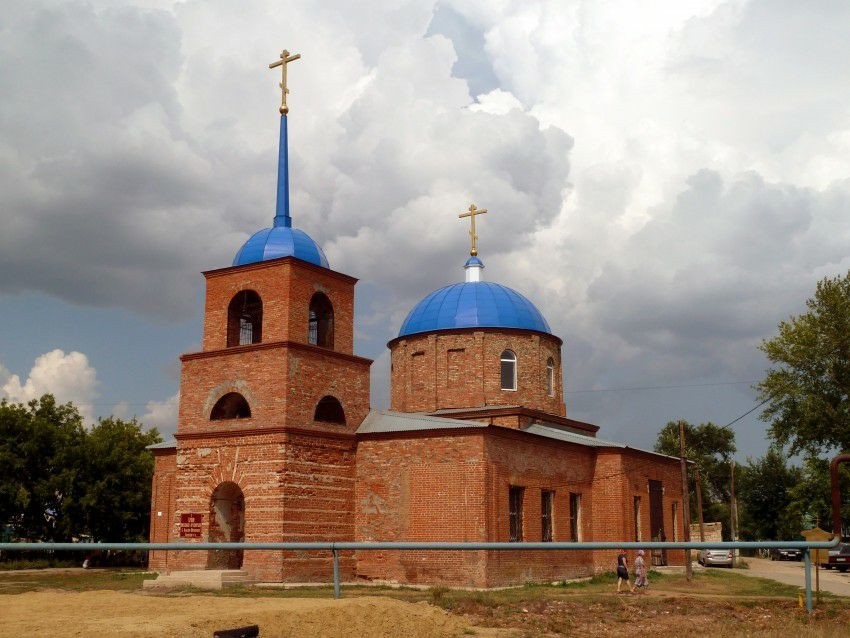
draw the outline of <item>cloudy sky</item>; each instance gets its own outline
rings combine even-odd
[[[0,308],[0,395],[24,401],[48,391],[80,404],[88,419],[101,415],[137,416],[167,432],[174,429],[180,353],[199,348],[204,270],[228,265],[245,239],[274,216],[279,76],[266,67],[284,46],[304,57],[290,67],[290,158],[294,223],[322,243],[334,269],[357,276],[357,353],[374,359],[372,407],[387,406],[389,365],[385,347],[412,306],[430,290],[461,279],[468,237],[456,215],[473,201],[491,211],[478,225],[486,278],[518,289],[535,302],[563,341],[568,415],[602,425],[601,436],[648,447],[668,419],[725,424],[755,406],[752,386],[768,364],[755,348],[783,319],[802,310],[818,279],[850,270],[850,3],[832,2],[677,0],[668,3],[469,0],[359,2],[97,1],[0,0]],[[764,426],[753,414],[734,425],[742,458],[765,450]]]

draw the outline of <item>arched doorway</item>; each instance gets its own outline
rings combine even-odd
[[[231,482],[223,482],[213,491],[210,502],[209,525],[209,542],[244,542],[244,496],[239,486]],[[243,550],[210,550],[208,554],[207,569],[241,569],[243,560]]]

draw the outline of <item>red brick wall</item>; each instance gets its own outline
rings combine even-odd
[[[172,538],[178,538],[181,513],[200,513],[204,515],[201,541],[209,538],[211,496],[220,483],[231,482],[239,486],[245,498],[245,542],[320,541],[353,541],[354,438],[345,435],[322,437],[309,433],[283,431],[243,435],[236,440],[231,437],[217,436],[183,438],[180,442],[174,492],[174,509],[170,522]],[[243,567],[254,579],[263,582],[327,581],[333,578],[330,552],[284,552],[251,550],[244,552]],[[207,565],[207,551],[192,552],[168,552],[167,570],[204,569]],[[352,578],[354,567],[353,556],[342,556],[341,567],[344,576]]]
[[[207,286],[203,352],[183,355],[178,429],[180,433],[227,429],[251,429],[292,424],[302,426],[311,425],[316,405],[322,397],[329,395],[339,399],[346,416],[346,427],[320,426],[354,432],[369,410],[369,367],[372,361],[353,356],[353,324],[354,278],[290,258],[282,259],[206,272]],[[226,348],[227,308],[233,296],[240,290],[255,290],[263,300],[262,343]],[[323,292],[334,306],[334,346],[332,350],[307,344],[309,304],[315,292]],[[243,394],[251,408],[251,418],[210,422],[209,417],[215,402],[229,391]]]
[[[171,535],[174,516],[174,481],[176,469],[176,450],[172,449],[168,450],[154,450],[154,475],[152,481],[152,496],[149,538],[151,542],[168,542],[174,539]],[[168,552],[162,551],[150,551],[148,565],[149,569],[157,571],[166,571],[168,567]]]
[[[223,481],[237,484],[245,497],[245,541],[318,540],[353,540],[354,432],[369,411],[369,360],[353,356],[353,278],[289,258],[204,273],[208,279],[203,352],[183,355],[176,454],[156,460],[154,510],[165,512],[152,533],[163,539],[178,537],[181,513],[203,513],[202,540],[209,539],[211,495]],[[332,576],[330,552],[282,552],[245,551],[243,569],[259,581],[329,580]],[[227,307],[235,293],[249,289],[257,292],[263,300],[262,343],[226,348]],[[317,291],[327,295],[334,307],[334,343],[333,350],[307,344],[309,301]],[[208,557],[206,551],[156,553],[151,564],[156,569],[205,569]],[[252,411],[249,418],[210,421],[214,404],[230,391],[244,395]],[[345,414],[345,425],[313,421],[318,400],[329,395],[339,399]],[[345,576],[354,574],[354,555],[342,556],[341,567]]]
[[[492,541],[508,540],[508,486],[524,486],[523,526],[526,540],[541,540],[540,490],[554,490],[554,540],[569,539],[569,493],[582,494],[581,527],[584,540],[625,540],[633,534],[632,498],[640,494],[645,503],[639,525],[649,537],[648,479],[663,481],[665,529],[672,528],[672,502],[682,502],[677,463],[635,451],[596,449],[545,439],[507,429],[529,420],[521,415],[492,415],[492,428],[368,436],[356,442],[353,434],[369,410],[369,360],[353,356],[353,278],[289,258],[208,272],[203,352],[183,356],[177,452],[156,452],[151,539],[178,539],[181,513],[203,513],[202,540],[209,537],[210,497],[222,482],[234,482],[245,498],[245,541],[345,540]],[[492,405],[519,405],[556,415],[565,415],[562,391],[560,342],[556,337],[518,330],[454,330],[391,341],[393,410],[424,411]],[[343,577],[486,586],[563,578],[613,568],[612,552],[363,552],[342,556]],[[328,581],[332,576],[329,552],[250,552],[245,552],[243,568],[259,581]],[[227,306],[235,293],[254,289],[263,299],[263,343],[225,349]],[[334,306],[334,350],[307,345],[308,304],[316,291],[326,294]],[[151,569],[205,569],[207,552],[152,552]],[[213,404],[227,392],[240,392],[253,410],[251,418],[209,421]],[[346,413],[345,426],[312,421],[316,404],[325,395],[338,397]],[[500,389],[500,354],[507,348],[517,353],[518,390]],[[546,360],[555,359],[554,397],[546,393]],[[681,552],[671,554],[671,562],[681,561]]]
[[[280,476],[283,486],[283,541],[354,541],[355,445],[354,437],[318,439],[313,435],[293,434],[288,435],[285,450],[285,462]],[[329,551],[314,552],[286,552],[283,556],[283,580],[291,582],[323,582],[332,580],[332,556]],[[350,580],[354,577],[355,565],[353,553],[340,554],[340,568],[342,577]]]
[[[581,540],[595,540],[592,529],[595,501],[592,486],[595,462],[593,449],[491,427],[487,440],[487,481],[488,541],[506,542],[510,539],[509,490],[511,485],[524,487],[523,512],[524,541],[537,542],[542,540],[541,490],[554,490],[553,521],[553,541],[570,542],[570,493],[581,493],[580,530]],[[487,564],[487,586],[558,580],[592,574],[592,551],[573,551],[555,552],[547,550],[536,552],[490,552]]]
[[[393,439],[369,437],[358,442],[355,496],[355,536],[358,541],[475,541],[485,539],[483,435],[479,430],[460,433],[418,433],[414,435],[399,435]],[[360,578],[416,583],[474,584],[483,585],[485,569],[482,552],[392,551],[363,551],[358,553],[357,573]]]
[[[664,489],[663,499],[664,527],[668,541],[673,539],[672,503],[676,501],[679,510],[676,535],[683,540],[683,521],[681,511],[682,494],[680,467],[675,459],[668,460],[634,450],[608,449],[602,448],[598,451],[594,489],[597,512],[593,520],[594,540],[606,541],[635,540],[634,496],[639,496],[641,500],[641,518],[639,523],[641,531],[641,540],[650,540],[650,511],[648,485],[649,479],[661,481]],[[595,560],[597,569],[611,569],[612,561],[610,555],[597,553]],[[667,556],[669,564],[683,564],[683,551],[667,551]]]
[[[500,405],[519,405],[558,415],[566,415],[562,392],[562,375],[560,341],[556,337],[520,330],[489,329],[442,331],[406,337],[391,341],[391,409],[406,412],[432,412],[440,409]],[[501,390],[500,354],[508,348],[517,355],[517,390]],[[555,361],[553,397],[546,392],[546,363],[550,357]]]
[[[662,503],[665,540],[672,541],[674,537],[673,528],[672,503],[677,503],[678,516],[676,535],[680,540],[684,540],[684,522],[682,516],[682,491],[681,470],[679,461],[674,459],[665,460],[635,451],[625,452],[623,465],[628,477],[626,485],[632,503],[635,496],[641,497],[640,519],[639,523],[641,540],[651,540],[650,529],[650,497],[648,489],[648,480],[656,480],[661,482],[663,489]],[[669,564],[684,564],[684,554],[683,550],[673,550],[666,552]],[[633,515],[630,519],[633,525]]]
[[[346,426],[334,426],[316,423],[317,427],[338,429],[353,433],[368,414],[370,405],[370,360],[338,355],[313,346],[304,346],[299,348],[291,348],[287,358],[288,371],[286,392],[287,402],[285,417],[288,423],[303,424],[312,424],[316,406],[321,398],[328,395],[336,397],[340,402],[345,412]]]
[[[318,400],[327,395],[336,397],[342,405],[346,416],[346,427],[322,426],[354,432],[369,411],[369,360],[337,353],[305,344],[280,343],[245,346],[196,355],[183,355],[178,429],[181,433],[240,428],[274,427],[289,424],[304,426],[311,425]],[[245,397],[251,409],[251,418],[210,421],[210,413],[217,400],[229,392],[238,392]]]
[[[204,326],[203,351],[225,349],[227,341],[227,310],[231,299],[241,290],[252,290],[258,293],[263,303],[262,343],[291,340],[307,344],[309,308],[310,301],[316,292],[323,292],[331,301],[334,311],[334,351],[351,354],[353,350],[354,278],[291,258],[280,259],[211,271],[204,273],[207,285]]]
[[[553,491],[553,541],[570,542],[570,493],[580,494],[580,540],[631,541],[634,524],[631,514],[631,497],[641,492],[647,501],[640,521],[649,535],[648,479],[661,480],[664,486],[665,529],[672,530],[672,501],[681,502],[681,490],[676,490],[676,464],[634,451],[604,451],[597,456],[596,449],[553,440],[492,426],[486,430],[448,431],[389,434],[364,438],[358,444],[355,496],[355,534],[357,541],[509,541],[509,487],[524,487],[523,518],[524,541],[542,541],[541,491]],[[358,552],[357,576],[364,578],[416,583],[493,586],[574,578],[613,568],[616,551],[543,551],[531,552]],[[668,562],[682,564],[681,552],[668,552]]]

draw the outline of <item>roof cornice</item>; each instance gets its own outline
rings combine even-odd
[[[310,344],[288,340],[268,342],[235,346],[219,349],[182,354],[179,358],[182,362],[221,356],[227,356],[269,349],[288,349],[299,350],[370,366],[373,360],[349,354]]]
[[[472,333],[477,332],[518,334],[527,335],[536,335],[553,340],[557,343],[559,347],[563,344],[563,340],[553,334],[535,330],[519,328],[476,326],[475,327],[455,328],[447,328],[421,332],[398,336],[387,342],[387,347],[391,349],[400,341],[411,340],[431,335]]]
[[[530,418],[592,433],[596,433],[600,428],[596,425],[571,419],[567,417],[549,413],[536,409],[519,406],[484,406],[478,408],[460,409],[454,410],[429,412],[428,414],[437,417],[443,417],[463,420],[467,419],[471,420],[485,418],[504,416],[525,416]]]
[[[288,263],[296,266],[332,277],[353,285],[357,283],[358,279],[331,269],[319,266],[293,256],[286,256],[242,265],[230,266],[201,272],[206,279],[228,275],[234,273],[247,272],[254,270],[274,267]]]

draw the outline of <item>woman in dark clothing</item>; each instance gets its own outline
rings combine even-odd
[[[617,557],[617,566],[616,571],[618,579],[617,582],[617,592],[619,593],[621,589],[621,585],[624,581],[633,594],[634,590],[631,586],[629,581],[628,564],[627,557],[625,550],[621,549]]]

